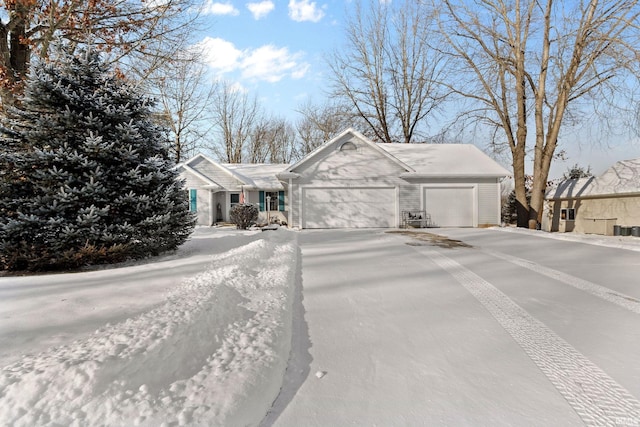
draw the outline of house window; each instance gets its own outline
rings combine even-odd
[[[344,151],[357,150],[357,146],[352,142],[350,141],[348,141],[344,143],[339,147],[339,151]]]
[[[278,211],[278,192],[265,192],[265,195],[266,199],[269,203],[269,209],[267,210],[274,211]]]
[[[189,203],[189,210],[192,212],[197,212],[197,190],[195,189],[191,189],[188,191]]]
[[[283,191],[270,192],[264,191],[259,191],[259,205],[260,211],[266,211],[268,206],[269,211],[285,211],[285,192]],[[269,204],[267,207],[267,200]]]
[[[231,193],[230,196],[230,207],[232,208],[236,205],[240,203],[240,194],[238,193]]]
[[[573,208],[562,208],[561,211],[560,219],[563,220],[574,221],[575,219],[575,209]]]

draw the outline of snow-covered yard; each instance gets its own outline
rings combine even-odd
[[[291,312],[293,291],[299,272],[299,252],[295,233],[284,230],[262,233],[200,228],[176,254],[153,262],[96,271],[67,274],[0,278],[0,410],[0,425],[34,426],[49,425],[81,426],[106,425],[203,425],[212,426],[255,425],[262,419],[278,393],[288,358],[291,342]]]
[[[618,249],[640,249],[640,239],[549,234],[510,229],[510,234],[489,230],[453,229],[440,232],[470,243],[475,248],[434,247],[427,240],[375,230],[296,232],[285,230],[263,232],[200,228],[175,254],[145,262],[92,271],[65,274],[0,277],[0,425],[32,426],[161,425],[235,426],[414,425],[523,425],[579,425],[589,418],[639,426],[640,371],[633,365],[638,349],[637,314],[640,310],[640,292],[624,267],[635,268],[626,252],[607,253],[568,245],[578,241]],[[604,413],[588,400],[592,391],[613,399],[611,413]],[[541,249],[526,260],[513,256],[532,243]],[[570,355],[571,370],[563,371],[555,352]],[[579,252],[585,259],[579,262],[564,248]],[[585,390],[571,388],[592,380]]]

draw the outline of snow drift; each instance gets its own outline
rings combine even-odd
[[[279,392],[290,351],[293,296],[299,261],[296,233],[280,230],[273,233],[263,233],[262,238],[218,256],[206,271],[186,281],[168,295],[163,305],[120,323],[103,327],[88,338],[35,355],[28,356],[0,370],[0,425],[32,426],[163,425],[204,425],[208,426],[257,425],[264,416]]]

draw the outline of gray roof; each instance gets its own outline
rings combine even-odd
[[[266,190],[283,190],[284,187],[277,177],[278,174],[286,170],[289,166],[289,164],[223,164],[221,165],[227,169],[247,183],[255,189]]]
[[[555,185],[548,188],[546,196],[547,199],[566,199],[584,197],[599,197],[609,195],[620,195],[625,194],[640,193],[640,158],[636,159],[626,160],[618,162],[608,169],[601,175],[597,177],[564,180]]]
[[[475,146],[468,144],[375,144],[352,129],[348,129],[335,138],[321,146],[294,165],[280,164],[220,164],[201,154],[183,163],[187,169],[190,165],[200,162],[205,162],[227,173],[222,177],[236,177],[238,186],[242,184],[254,189],[273,190],[283,190],[284,186],[279,178],[286,178],[287,174],[311,159],[333,142],[352,136],[356,136],[386,157],[402,166],[407,171],[399,176],[406,178],[490,177],[494,178],[510,176],[510,172],[505,169]],[[209,175],[209,168],[197,166],[196,171],[213,184],[220,185],[214,177]],[[211,168],[212,173],[217,172]]]
[[[204,186],[216,190],[238,191],[242,188],[256,190],[268,190],[272,191],[281,190],[285,188],[276,175],[284,170],[290,165],[286,164],[222,164],[215,161],[203,154],[199,154],[175,167],[179,170],[186,171],[195,175],[208,184]]]
[[[465,176],[484,177],[503,177],[508,176],[512,174],[475,146],[470,144],[382,144],[376,144],[384,150],[415,170],[415,173],[409,173],[405,176],[446,177]]]

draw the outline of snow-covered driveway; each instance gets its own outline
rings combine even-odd
[[[304,319],[294,333],[294,357],[281,396],[262,426],[292,426],[545,425],[640,425],[640,284],[640,253],[495,230],[431,230],[463,241],[472,247],[461,247],[453,242],[441,242],[443,247],[434,246],[428,239],[368,230],[302,232],[299,237],[302,250],[303,291]]]

